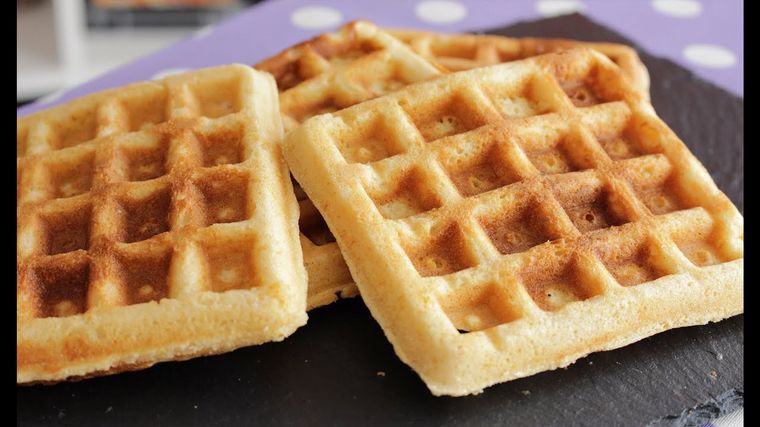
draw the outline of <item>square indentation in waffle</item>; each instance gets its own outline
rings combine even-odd
[[[654,130],[643,121],[634,117],[615,124],[620,119],[613,117],[612,119],[599,124],[599,129],[594,129],[594,133],[598,141],[604,150],[612,160],[623,160],[650,154],[654,154],[660,151],[656,144],[657,136]]]
[[[169,230],[169,219],[171,203],[171,192],[169,186],[164,184],[157,188],[150,186],[133,186],[119,199],[120,211],[123,223],[123,233],[121,238],[124,243],[131,243],[145,240]]]
[[[31,270],[30,274],[23,286],[32,287],[32,292],[37,298],[35,312],[32,316],[37,318],[58,317],[65,317],[83,313],[87,310],[87,295],[90,279],[90,265],[85,255],[79,256],[61,255],[40,260]]]
[[[222,239],[208,239],[200,243],[205,259],[211,285],[211,289],[215,292],[222,292],[234,289],[246,289],[254,287],[260,284],[256,275],[253,253],[256,244],[253,237],[248,233],[243,233],[233,237],[227,236]]]
[[[124,250],[118,251],[115,256],[119,269],[120,282],[124,290],[125,303],[129,305],[159,300],[168,297],[168,282],[172,253],[171,248],[162,244],[151,242],[147,242],[143,244],[136,244]]]
[[[694,266],[703,267],[718,264],[727,261],[715,245],[709,239],[702,236],[691,236],[691,238],[687,237],[681,238],[675,241],[679,249],[689,260]]]
[[[194,96],[197,108],[197,115],[204,116],[210,118],[216,118],[235,113],[241,110],[242,104],[240,97],[241,91],[241,85],[239,80],[235,77],[222,77],[215,79],[207,79],[201,82],[197,82],[189,86],[190,90]]]
[[[530,78],[517,85],[490,85],[483,88],[501,114],[506,118],[519,118],[535,116],[545,114],[555,110],[556,101],[549,86],[551,82],[538,78]]]
[[[675,233],[671,236],[673,241],[684,256],[694,265],[698,267],[704,267],[718,264],[730,261],[737,258],[737,256],[732,256],[725,251],[721,246],[721,235],[714,226],[702,224],[697,224],[694,226],[686,228]]]
[[[298,123],[302,122],[314,116],[334,112],[344,107],[336,101],[333,93],[327,92],[311,99],[300,99],[296,102],[289,103],[283,110]]]
[[[121,98],[121,102],[127,113],[129,131],[133,132],[142,130],[150,126],[167,121],[168,99],[167,89],[162,86],[157,86],[137,93],[128,95]]]
[[[383,48],[376,41],[358,37],[352,34],[350,38],[315,38],[308,46],[304,48],[300,57],[297,61],[289,62],[286,67],[270,71],[277,77],[277,85],[280,91],[284,91],[329,70],[338,69],[348,66],[355,61]]]
[[[94,150],[87,150],[63,154],[45,162],[45,167],[47,175],[47,184],[52,198],[67,198],[89,192],[91,190],[94,171]]]
[[[75,205],[70,205],[60,209],[50,210],[41,214],[41,221],[43,233],[41,245],[43,254],[52,255],[89,249],[91,218],[92,211],[90,203],[80,203]]]
[[[468,247],[463,233],[459,225],[453,223],[448,225],[436,235],[421,244],[407,248],[407,254],[421,277],[441,276],[463,270],[476,265],[475,258]]]
[[[599,104],[621,100],[623,98],[622,94],[617,92],[620,90],[617,78],[608,70],[598,66],[593,66],[583,75],[565,76],[565,79],[559,82],[562,89],[575,107],[588,107]]]
[[[507,212],[494,216],[484,216],[480,218],[481,225],[492,243],[500,253],[506,255],[525,251],[533,247],[561,237],[560,233],[552,226],[552,219],[541,204],[534,200],[528,199],[519,202],[519,205]]]
[[[371,196],[381,214],[388,219],[400,219],[408,217],[440,207],[442,203],[439,196],[429,187],[428,180],[423,172],[419,168],[414,168],[409,171],[401,174],[393,185],[391,192]]]
[[[557,134],[547,133],[543,135],[529,136],[520,139],[519,144],[530,161],[540,173],[545,175],[565,173],[587,169],[594,167],[594,162],[587,148],[579,136],[571,133],[563,133]]]
[[[577,180],[565,180],[555,184],[555,196],[578,231],[585,233],[600,229],[621,225],[630,222],[629,218],[631,214],[627,204],[621,197],[607,186],[588,180],[579,179]]]
[[[460,331],[469,332],[483,330],[502,324],[511,322],[523,316],[519,306],[515,302],[515,298],[505,287],[494,283],[488,283],[484,285],[477,285],[449,293],[439,299],[441,306],[451,322]]]
[[[621,286],[633,286],[655,280],[671,273],[666,265],[668,259],[661,251],[654,247],[654,243],[646,239],[639,239],[623,244],[619,244],[600,247],[596,251],[607,269]]]
[[[636,162],[627,162],[625,172],[637,196],[646,206],[653,215],[660,215],[693,207],[692,203],[688,203],[683,194],[684,189],[680,186],[676,172],[665,156],[661,155],[655,155],[638,158]]]
[[[366,97],[372,98],[393,92],[401,88],[418,80],[406,75],[408,71],[404,69],[403,65],[390,60],[378,63],[376,58],[369,57],[358,61],[343,75],[347,80],[363,88],[366,92]]]
[[[447,170],[452,181],[461,195],[465,197],[472,196],[511,184],[520,180],[520,176],[515,170],[505,152],[503,145],[495,141],[482,150],[465,144],[458,147],[455,154],[443,159],[447,166]]]
[[[97,105],[94,103],[87,103],[72,110],[50,122],[51,132],[53,134],[52,147],[55,149],[59,149],[77,145],[92,140],[96,138],[98,129],[97,114]]]
[[[245,154],[241,143],[244,135],[244,128],[241,126],[224,126],[218,129],[209,129],[204,132],[197,132],[196,135],[202,151],[203,163],[204,167],[211,167],[224,164],[236,164],[243,161]]]
[[[485,119],[467,99],[463,94],[455,93],[434,99],[427,103],[411,106],[400,105],[405,109],[420,132],[425,141],[431,142],[444,137],[464,133],[477,128],[485,124]]]
[[[331,68],[338,66],[339,67],[351,63],[357,59],[378,51],[383,49],[383,46],[379,44],[377,40],[361,38],[356,38],[337,46],[323,46],[327,48],[325,49],[318,43],[313,46],[317,52],[323,56],[331,64]]]
[[[203,225],[210,225],[218,223],[228,223],[246,220],[250,217],[249,204],[249,178],[247,172],[227,167],[218,167],[204,171],[198,175],[194,181],[195,185],[200,192],[201,198],[200,213]]]
[[[319,55],[312,52],[309,59],[305,57],[310,54],[305,54],[296,60],[279,62],[276,64],[271,62],[264,67],[264,71],[270,72],[275,78],[278,90],[285,91],[294,87],[306,80],[315,76],[322,72],[323,67],[308,66],[315,61],[319,61]]]
[[[585,300],[599,294],[601,289],[595,279],[582,269],[576,258],[565,254],[554,254],[546,253],[546,259],[542,259],[542,263],[535,263],[521,272],[520,281],[536,304],[544,311],[555,311],[570,303]]]
[[[315,246],[321,246],[330,243],[335,242],[335,238],[329,229],[324,219],[310,200],[304,199],[299,202],[300,215],[299,222],[300,232],[308,238]]]
[[[349,120],[352,132],[342,133],[333,140],[346,161],[350,163],[366,163],[378,161],[404,152],[404,148],[388,119],[382,114],[364,118]]]
[[[119,151],[124,163],[125,171],[125,176],[128,181],[144,181],[160,177],[167,173],[166,164],[166,160],[168,148],[170,141],[168,137],[156,137],[144,142],[131,141],[125,144],[121,144]]]

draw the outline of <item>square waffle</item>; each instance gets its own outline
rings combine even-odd
[[[286,132],[313,115],[335,111],[398,89],[410,83],[434,78],[442,74],[441,70],[413,52],[405,45],[369,22],[358,21],[347,24],[334,33],[323,34],[292,47],[256,65],[257,69],[274,74],[280,93],[280,104]],[[302,248],[309,279],[308,309],[331,303],[339,297],[350,297],[358,293],[335,240],[318,212],[294,181],[300,208],[300,224]]]
[[[478,393],[489,385],[564,366],[592,352],[617,348],[667,329],[719,320],[743,312],[743,217],[679,138],[659,119],[651,105],[610,59],[590,49],[580,48],[448,75],[334,113],[313,117],[285,138],[284,150],[289,166],[332,230],[367,305],[402,360],[413,368],[436,396]],[[582,99],[574,95],[580,89],[588,95]]]
[[[459,71],[518,60],[554,51],[576,47],[587,47],[598,51],[608,57],[620,67],[623,72],[647,98],[649,90],[649,76],[647,70],[634,49],[622,44],[590,42],[562,39],[528,38],[513,38],[489,35],[459,34],[441,34],[421,31],[394,29],[387,29],[389,33],[410,46],[416,52],[422,56],[441,65],[451,71]]]
[[[283,339],[306,322],[306,274],[297,235],[298,207],[281,152],[282,130],[274,78],[240,64],[193,71],[154,82],[140,83],[87,96],[17,121],[17,375],[18,383],[59,381],[147,367],[154,363],[228,351],[243,346]]]

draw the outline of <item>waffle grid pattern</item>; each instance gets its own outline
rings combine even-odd
[[[608,43],[582,42],[574,40],[537,38],[516,38],[488,35],[458,34],[442,34],[411,30],[389,29],[390,34],[407,44],[416,52],[428,60],[434,61],[451,71],[461,71],[518,60],[563,49],[578,47],[585,47],[596,50],[609,58],[620,67],[623,72],[646,98],[649,91],[649,79],[648,72],[633,48],[620,44]]]
[[[281,94],[280,101],[286,133],[296,125],[315,115],[335,111],[394,91],[412,83],[436,77],[442,74],[442,70],[419,56],[398,40],[368,22],[358,21],[347,24],[335,33],[324,34],[288,49],[282,53],[256,65],[257,69],[274,74]]]
[[[492,36],[451,35],[399,30],[384,31],[367,22],[361,21],[348,24],[335,33],[324,34],[287,50],[256,65],[258,69],[270,72],[275,75],[281,95],[283,118],[287,130],[316,114],[331,112],[400,89],[408,84],[444,74],[443,69],[458,71],[528,57],[548,51],[577,46],[580,42],[560,40],[536,39],[514,39]],[[302,245],[309,278],[309,309],[330,303],[340,297],[350,297],[358,293],[333,236],[313,204],[294,181],[301,214],[300,224]],[[629,76],[635,77],[643,93],[648,93],[648,74],[633,50],[623,45],[588,43],[616,61]],[[399,40],[407,43],[412,50],[408,49]],[[417,56],[412,49],[427,60]]]
[[[256,65],[255,68],[272,73],[277,81],[284,126],[287,132],[308,118],[321,113],[332,112],[396,90],[413,82],[430,79],[442,74],[442,71],[417,55],[402,43],[367,21],[357,21],[346,25],[336,32],[323,34],[293,47]],[[301,242],[309,278],[308,308],[312,309],[333,302],[339,297],[352,297],[358,292],[334,238],[316,209],[300,188],[297,182],[293,181],[300,209]]]
[[[256,331],[231,331],[231,340],[241,333],[252,343],[284,337],[283,328],[292,330],[306,319],[298,309],[306,300],[297,290],[305,281],[295,227],[296,207],[278,144],[281,135],[273,79],[239,64],[202,70],[168,78],[162,82],[138,84],[87,97],[65,106],[19,120],[17,134],[19,185],[17,189],[18,244],[17,307],[20,328],[32,330],[50,317],[70,319],[87,315],[90,320],[122,308],[140,310],[143,303],[179,300],[192,304],[209,291],[223,298],[226,291],[239,290],[250,298],[270,301],[256,316],[271,317],[272,325],[261,324]],[[203,318],[212,307],[200,308],[186,320],[191,324]],[[19,342],[20,354],[33,346],[30,342]]]
[[[435,394],[468,394],[496,382],[566,363],[624,337],[621,330],[601,338],[587,350],[577,350],[584,345],[560,339],[549,353],[560,352],[565,360],[516,362],[519,355],[485,363],[484,354],[510,350],[497,326],[511,326],[575,314],[590,317],[600,300],[614,305],[629,288],[668,276],[673,280],[710,282],[707,266],[729,263],[731,269],[741,268],[743,218],[679,139],[656,116],[644,97],[631,89],[611,61],[588,50],[575,50],[447,77],[308,122],[285,143],[291,169],[328,220],[337,237],[367,303],[402,358],[419,372]],[[329,173],[317,178],[299,159],[318,161]],[[319,178],[333,182],[325,191],[314,186]],[[730,308],[716,307],[716,313],[740,310],[731,299]],[[465,342],[477,342],[476,349],[464,356]],[[431,358],[412,350],[427,345]],[[323,199],[331,190],[339,201]],[[358,217],[350,230],[346,218]],[[550,334],[573,326],[550,328]],[[462,333],[482,330],[486,335]],[[434,364],[448,364],[442,372]],[[492,371],[481,376],[472,371]],[[519,354],[530,350],[511,348]],[[651,315],[660,320],[665,312]]]

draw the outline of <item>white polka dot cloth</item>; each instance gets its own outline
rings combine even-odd
[[[508,2],[497,2],[490,0],[383,0],[368,2],[329,0],[280,0],[261,3],[216,26],[202,27],[186,40],[142,59],[126,65],[78,87],[58,92],[17,110],[17,117],[91,92],[136,81],[160,78],[179,71],[232,62],[253,64],[315,34],[335,29],[346,21],[365,18],[385,26],[429,29],[444,32],[472,31],[503,26],[519,21],[531,20],[578,12],[626,36],[653,54],[667,58],[691,70],[701,77],[743,97],[743,3],[739,0],[654,0],[620,1],[598,0],[512,0]]]

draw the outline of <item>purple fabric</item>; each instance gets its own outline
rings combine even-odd
[[[368,2],[329,0],[314,1],[298,0],[279,0],[266,2],[252,7],[210,29],[203,30],[174,45],[118,68],[82,85],[65,91],[55,99],[33,103],[16,110],[18,117],[55,105],[92,92],[148,79],[165,70],[203,67],[228,63],[252,64],[276,53],[286,47],[320,33],[331,30],[349,20],[364,18],[383,26],[429,29],[445,32],[485,29],[524,20],[541,19],[540,5],[544,6],[551,1],[531,0],[514,0],[507,2],[497,2],[485,0],[448,1],[466,9],[466,16],[455,22],[440,24],[429,23],[417,16],[416,10],[421,1],[387,0]],[[658,12],[650,1],[621,0],[580,0],[573,3],[580,4],[587,16],[625,35],[655,55],[666,57],[693,71],[697,75],[743,97],[743,3],[739,0],[679,0],[701,5],[701,13],[692,17],[676,17]],[[684,56],[683,51],[686,46],[695,43],[717,45],[733,53],[736,59],[733,65],[721,67],[710,67],[692,62]],[[309,30],[299,28],[292,23],[292,14],[299,9],[313,6],[324,6],[340,12],[341,18],[335,25]]]

